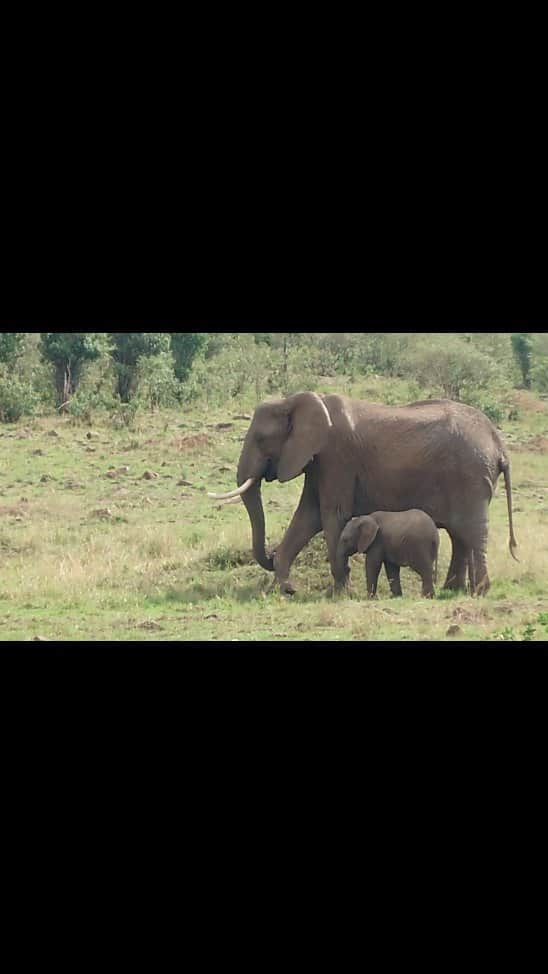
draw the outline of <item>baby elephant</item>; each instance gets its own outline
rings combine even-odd
[[[429,597],[434,597],[433,576],[433,566],[437,559],[439,547],[439,532],[433,520],[423,510],[413,509],[401,512],[378,511],[366,516],[354,517],[345,526],[340,537],[337,552],[337,559],[341,576],[348,573],[348,556],[360,552],[366,552],[366,572],[367,590],[369,597],[375,597],[379,573],[383,562],[393,596],[401,596],[400,567],[410,567],[422,577],[422,595]]]

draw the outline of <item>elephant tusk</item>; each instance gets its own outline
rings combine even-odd
[[[242,485],[234,490],[220,494],[208,492],[208,496],[214,499],[221,500],[227,500],[231,498],[238,497],[247,491],[255,481],[255,478],[249,478]]]

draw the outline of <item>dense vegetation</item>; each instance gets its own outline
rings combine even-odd
[[[350,392],[362,378],[372,375],[408,381],[410,398],[444,396],[480,407],[493,421],[500,423],[512,407],[508,396],[513,388],[525,388],[541,394],[548,393],[548,343],[545,334],[457,333],[281,333],[65,333],[49,332],[40,334],[7,332],[0,336],[0,422],[12,422],[24,416],[53,414],[57,408],[73,418],[91,420],[97,412],[110,411],[121,422],[131,423],[139,411],[195,405],[221,406],[243,398],[249,408],[267,396],[285,395],[303,389],[319,389],[325,378],[339,377],[343,389]]]

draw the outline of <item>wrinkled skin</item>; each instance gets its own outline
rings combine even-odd
[[[285,399],[258,405],[243,444],[237,472],[238,487],[251,477],[256,482],[241,496],[251,520],[254,557],[265,570],[274,571],[282,592],[293,593],[289,572],[294,559],[315,534],[323,530],[336,589],[347,584],[336,562],[337,545],[344,525],[353,517],[381,510],[400,511],[416,508],[427,512],[439,528],[445,528],[451,537],[453,551],[445,587],[464,589],[468,562],[472,554],[477,591],[487,591],[489,584],[487,567],[488,509],[499,474],[504,473],[508,505],[511,553],[516,543],[513,535],[509,463],[495,427],[479,410],[450,400],[430,400],[400,407],[389,407],[343,396],[300,393]],[[261,480],[285,482],[304,473],[304,485],[300,501],[285,535],[274,553],[265,551],[265,526],[261,492]]]
[[[348,575],[348,557],[353,554],[366,552],[365,567],[368,594],[370,598],[376,597],[378,577],[383,563],[393,596],[401,596],[400,567],[409,567],[421,575],[423,596],[434,597],[433,568],[437,560],[439,545],[439,533],[432,519],[420,509],[402,512],[391,512],[379,511],[372,514],[351,519],[342,531],[337,548],[337,573],[340,577]]]

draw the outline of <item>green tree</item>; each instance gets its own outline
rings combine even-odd
[[[40,351],[43,359],[53,365],[57,407],[69,401],[76,391],[84,367],[87,363],[96,359],[108,349],[107,336],[101,333],[42,333],[40,337]]]
[[[26,335],[23,333],[13,333],[5,332],[0,334],[0,361],[11,366],[22,353],[24,349]]]
[[[122,402],[127,403],[136,390],[139,376],[138,363],[140,357],[157,355],[169,351],[171,337],[170,333],[110,333],[113,345],[112,354],[115,365],[117,380],[117,391]]]
[[[171,333],[171,348],[174,358],[174,369],[176,377],[180,381],[184,381],[189,374],[195,357],[205,351],[209,338],[208,334],[204,333]]]
[[[532,347],[532,338],[531,334],[525,333],[516,333],[511,335],[512,348],[522,375],[524,387],[528,390],[531,386],[531,369],[532,363],[531,359]]]

